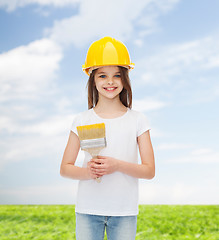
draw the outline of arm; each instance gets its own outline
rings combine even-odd
[[[92,174],[90,170],[90,166],[89,164],[87,168],[82,168],[74,165],[80,148],[80,142],[78,137],[75,133],[71,131],[69,137],[66,148],[65,149],[60,168],[60,175],[64,177],[75,179],[85,180],[86,179],[90,179],[98,177],[96,174]]]
[[[109,174],[114,172],[117,171],[124,173],[133,177],[139,178],[152,179],[155,175],[155,166],[153,148],[151,143],[149,131],[147,131],[138,137],[137,142],[138,140],[139,150],[142,164],[131,163],[123,161],[108,157],[99,156],[98,159],[93,159],[92,162],[91,169],[93,173],[101,175]]]

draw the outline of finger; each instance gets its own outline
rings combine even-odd
[[[92,162],[90,165],[91,168],[94,168],[96,164],[95,162]]]
[[[96,174],[100,172],[105,171],[104,169],[92,168],[91,167],[91,172],[95,174]]]
[[[102,164],[98,162],[92,162],[90,166],[90,167],[95,169],[98,168],[103,165],[104,164]]]
[[[91,168],[91,171],[94,175],[96,172],[96,168]]]
[[[95,170],[101,169],[105,169],[105,165],[103,164],[94,164],[94,166],[93,164],[91,168]]]
[[[98,176],[100,175],[95,172],[91,172],[92,179],[93,178],[100,177]]]
[[[92,174],[99,175],[103,175],[105,172],[105,170],[101,169],[92,169]]]
[[[98,154],[97,159],[106,159],[108,157],[99,155]]]
[[[106,173],[106,170],[104,169],[96,169],[95,172],[95,174],[101,174],[102,175]]]
[[[104,173],[98,174],[100,173],[96,174],[95,173],[96,177],[100,177],[104,176]]]
[[[93,158],[93,160],[92,158],[90,162],[93,163],[99,163],[100,160],[96,158]]]
[[[93,159],[93,162],[97,164],[103,164],[104,162],[104,160],[102,159]]]
[[[95,161],[94,157],[93,159],[90,160],[90,163],[94,163]]]

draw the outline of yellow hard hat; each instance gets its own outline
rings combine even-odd
[[[127,67],[129,69],[133,69],[134,67],[134,63],[131,63],[131,61],[128,50],[124,44],[122,42],[111,37],[105,37],[92,43],[88,50],[86,58],[85,63],[82,67],[83,71],[89,76],[92,71],[92,70],[102,66],[114,65]]]

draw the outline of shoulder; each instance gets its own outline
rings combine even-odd
[[[137,132],[137,136],[139,136],[143,133],[146,132],[146,131],[151,129],[150,124],[147,117],[144,113],[134,110],[130,110],[130,114],[135,121],[136,122]]]
[[[72,126],[71,124],[71,129],[77,136],[77,126],[86,125],[85,123],[87,119],[90,119],[91,111],[92,110],[85,110],[87,111],[80,112],[73,115]]]
[[[88,119],[91,114],[91,109],[81,112],[77,113],[76,112],[73,116],[73,122],[79,124],[80,126],[80,124],[84,119]]]
[[[131,109],[129,109],[130,115],[131,116],[136,118],[136,120],[147,119],[147,117],[144,113]]]

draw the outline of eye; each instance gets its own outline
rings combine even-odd
[[[101,74],[103,75],[99,75],[99,78],[105,78],[107,76],[105,75]]]
[[[121,78],[121,76],[122,75],[118,74],[114,76],[117,78]]]

